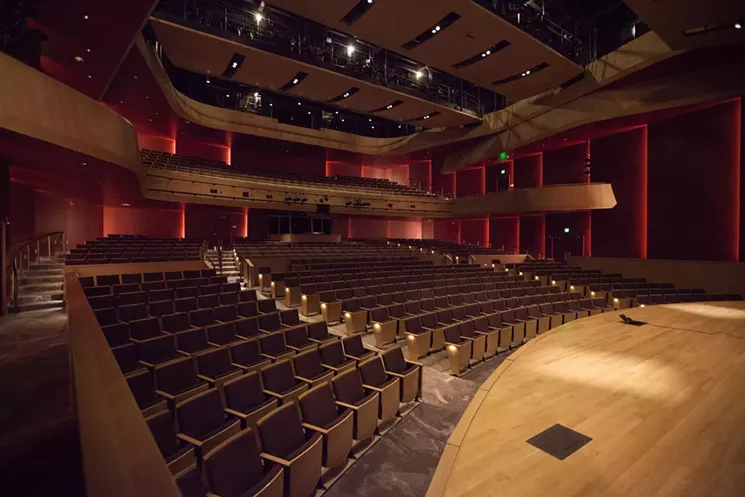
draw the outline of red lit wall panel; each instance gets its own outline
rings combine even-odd
[[[477,195],[482,195],[485,191],[485,168],[475,168],[457,172],[456,182],[457,196],[459,197]]]
[[[592,255],[603,257],[646,258],[647,167],[647,127],[645,126],[592,140],[592,158],[593,162],[592,181],[611,183],[617,202],[616,208],[605,210],[597,210],[592,213]]]
[[[196,237],[208,239],[210,244],[214,245],[220,240],[227,245],[233,238],[245,236],[245,213],[243,208],[237,207],[217,206],[198,204],[186,204],[185,217],[185,237]]]
[[[408,186],[409,184],[409,166],[407,165],[387,169],[387,179],[393,182]]]
[[[520,244],[521,220],[517,215],[511,217],[492,217],[490,221],[490,239],[492,248],[503,250],[507,253],[517,253]]]
[[[461,233],[461,243],[475,245],[488,246],[490,237],[489,224],[489,218],[479,218],[477,219],[460,219]]]
[[[543,153],[543,185],[572,184],[585,183],[584,166],[584,161],[587,151],[587,146],[586,141],[573,145]]]
[[[338,162],[330,161],[326,163],[326,176],[330,177],[337,176],[362,177],[362,166],[343,162]]]
[[[433,239],[460,242],[460,220],[444,219],[435,219],[433,222]]]
[[[139,149],[146,149],[155,150],[168,153],[175,153],[176,147],[176,141],[172,139],[168,138],[144,134],[137,134]]]
[[[371,239],[388,238],[388,220],[383,218],[361,217],[351,217],[348,222],[349,238],[360,238]]]
[[[324,148],[240,134],[233,134],[231,145],[231,166],[237,169],[256,171],[268,173],[279,172],[317,176],[325,176],[326,157]]]
[[[182,211],[180,205],[174,204],[173,208],[163,208],[147,207],[143,208],[135,207],[112,207],[104,206],[103,211],[103,232],[104,236],[111,234],[137,234],[155,237],[164,237],[177,238],[181,236]]]
[[[526,215],[520,216],[519,223],[519,241],[520,253],[527,253],[535,257],[545,257],[546,251],[546,214],[536,214],[534,215]]]
[[[389,179],[390,177],[388,171],[384,169],[366,166],[362,166],[361,171],[361,176],[366,178]]]
[[[431,191],[432,187],[432,182],[431,161],[427,160],[421,160],[417,161],[412,161],[409,167],[409,176],[410,186],[418,188],[425,191]]]
[[[434,239],[434,221],[430,219],[431,220],[424,220],[422,223],[422,239],[427,239],[429,240]]]
[[[535,154],[515,159],[513,162],[514,166],[514,177],[512,180],[516,188],[534,188],[541,187],[543,183],[542,173],[543,169],[542,164],[543,158],[543,154]]]
[[[740,111],[739,99],[649,125],[648,184],[648,258],[708,260],[738,260],[739,231]]]
[[[422,221],[418,220],[404,220],[390,219],[388,222],[388,237],[391,238],[418,239],[422,239]]]
[[[103,210],[102,206],[83,201],[75,200],[72,205],[68,204],[66,211],[66,220],[65,229],[68,248],[72,248],[89,240],[93,240],[97,237],[103,235]]]

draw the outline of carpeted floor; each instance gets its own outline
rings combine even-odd
[[[67,342],[66,315],[65,310],[41,310],[10,316],[0,321],[0,435],[0,479],[3,496],[47,496],[56,495],[74,497],[83,495],[80,449],[71,393],[71,375]]]

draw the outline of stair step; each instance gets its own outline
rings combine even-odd
[[[18,288],[20,294],[35,294],[39,292],[49,292],[53,291],[62,292],[63,288],[63,282],[40,282],[36,283],[24,285],[20,285]]]
[[[62,284],[64,281],[64,275],[60,274],[48,275],[38,275],[34,273],[27,273],[23,275],[20,281],[21,286],[37,284],[50,283],[57,283]]]
[[[49,292],[37,293],[29,295],[18,295],[18,304],[22,307],[34,303],[54,301],[64,301],[64,293],[59,291],[54,292]]]
[[[20,312],[23,312],[36,310],[56,308],[64,308],[64,300],[50,300],[48,301],[38,302],[23,304],[19,304]]]
[[[64,263],[56,262],[43,262],[31,265],[30,268],[32,271],[38,269],[45,270],[49,270],[54,269],[62,271],[64,270]]]
[[[62,270],[52,269],[34,269],[33,266],[31,271],[27,270],[24,270],[23,273],[24,278],[28,276],[32,277],[53,276],[64,276],[64,272]]]

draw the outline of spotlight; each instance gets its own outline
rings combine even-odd
[[[80,63],[84,62],[84,59],[80,56],[75,56],[74,59],[76,62]]]
[[[355,50],[355,47],[351,44],[347,46],[346,51],[348,56],[350,57],[354,54]]]
[[[417,80],[421,79],[422,75],[423,77],[423,72],[421,70],[417,70],[415,73],[415,76]]]
[[[211,83],[211,81],[209,77],[206,78],[206,83],[209,84]]]
[[[740,30],[738,29],[742,29],[742,24],[738,22],[736,24],[735,22],[734,28]]]
[[[367,0],[368,5],[369,4],[372,4],[373,2],[373,0]]]
[[[436,26],[435,30],[439,32],[441,29],[442,28],[438,25],[439,26]]]
[[[645,306],[645,304],[641,304],[640,307],[644,308]]]
[[[84,15],[84,19],[87,20],[89,19],[89,16],[88,15]]]
[[[260,96],[261,95],[257,92],[255,92],[254,95],[255,98],[259,98]]]
[[[293,79],[292,83],[295,84],[296,84],[300,81],[296,78],[294,79]]]
[[[237,68],[238,66],[238,62],[233,62],[232,65],[233,68]]]
[[[501,172],[502,175],[506,174],[506,170],[504,169],[502,169]]]
[[[263,21],[264,17],[261,13],[258,12],[254,14],[255,19],[257,23],[258,24],[259,24]]]

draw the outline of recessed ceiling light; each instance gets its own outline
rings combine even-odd
[[[211,81],[209,77],[206,78],[206,83],[209,84],[211,83]]]
[[[134,79],[137,80],[138,78],[137,74],[136,76],[135,74]]]
[[[273,103],[270,103],[269,106],[272,107],[273,107]]]
[[[237,68],[238,66],[238,62],[233,62],[232,65],[233,68]]]
[[[225,97],[228,97],[229,99],[230,95],[229,93],[225,95],[227,96]]]
[[[149,96],[144,97],[148,100],[149,100]]]
[[[126,203],[122,203],[121,205],[125,207],[128,207],[132,204]]]
[[[737,22],[739,23],[735,23],[734,27],[739,30],[740,29],[742,29],[742,27],[741,23]]]
[[[120,104],[123,104],[125,102],[121,101],[120,100]]]
[[[89,16],[88,15],[84,15],[84,19],[87,20],[89,19]]]
[[[261,23],[264,18],[264,16],[259,12],[258,12],[254,14],[255,19],[257,23]]]
[[[311,113],[309,110],[308,112],[309,116]]]
[[[293,80],[293,84],[297,84],[299,80],[296,78],[294,79]]]
[[[91,79],[92,79],[92,75],[88,75],[88,78]]]
[[[373,2],[373,0],[367,0],[368,5],[369,4],[372,4]]]
[[[298,106],[301,106],[301,102],[298,102]]]
[[[75,56],[74,59],[76,62],[80,63],[84,62],[84,59],[80,56]]]
[[[90,50],[92,49],[88,48],[87,47],[86,52],[90,53],[92,51]]]
[[[348,56],[352,56],[355,51],[355,47],[351,44],[347,46],[346,51]]]

